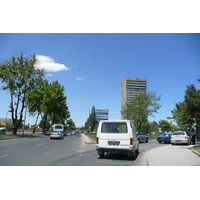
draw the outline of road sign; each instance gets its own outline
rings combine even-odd
[[[107,118],[108,120],[108,115],[96,115],[97,118]]]
[[[102,120],[108,120],[109,110],[107,109],[96,109],[96,119],[97,121]]]
[[[96,112],[107,112],[108,114],[109,110],[107,109],[96,109]]]
[[[104,120],[108,120],[108,118],[96,118],[97,121]]]
[[[108,112],[96,112],[96,115],[108,115]]]

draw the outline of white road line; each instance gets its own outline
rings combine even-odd
[[[1,144],[0,147],[2,146],[9,145],[15,144],[13,143],[8,143],[4,144]]]
[[[47,143],[44,143],[37,145],[37,147],[41,146],[46,144]]]
[[[0,156],[0,158],[2,158],[7,156],[9,155],[2,155],[4,156]]]

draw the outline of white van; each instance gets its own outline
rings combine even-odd
[[[139,143],[137,139],[136,131],[134,126],[131,122],[130,120],[103,120],[99,122],[99,125],[97,130],[96,147],[98,154],[100,157],[104,157],[104,153],[106,152],[117,153],[123,153],[127,154],[133,158],[134,160],[136,157],[136,153],[140,152],[139,151]]]

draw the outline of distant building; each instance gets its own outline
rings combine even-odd
[[[167,116],[167,121],[172,125],[177,126],[177,124],[175,118],[172,116],[168,117]]]
[[[3,122],[8,121],[12,121],[12,119],[10,118],[0,118],[0,127],[5,127],[5,123]]]
[[[146,93],[147,89],[147,80],[143,79],[137,79],[123,78],[121,81],[121,111],[125,104],[130,102],[132,98],[133,98],[138,95],[144,93]]]
[[[12,119],[10,118],[0,118],[0,122],[8,121],[12,121]]]

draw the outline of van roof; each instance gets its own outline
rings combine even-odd
[[[130,120],[100,120],[100,122],[130,122]]]

